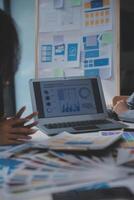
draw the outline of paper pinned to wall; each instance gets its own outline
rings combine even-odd
[[[37,63],[38,71],[37,77],[44,77],[79,76],[100,76],[104,83],[103,86],[105,94],[107,101],[111,102],[112,97],[116,94],[115,75],[116,71],[115,67],[115,57],[113,57],[113,47],[115,50],[115,44],[113,38],[115,30],[115,26],[113,26],[114,14],[116,14],[113,9],[116,4],[114,0],[102,0],[104,1],[96,0],[63,0],[39,0],[39,19],[38,42],[38,53],[37,57],[38,59]],[[87,41],[83,43],[82,39],[85,35]],[[78,56],[77,58],[76,53]]]
[[[52,1],[45,0],[43,4],[42,2],[39,7],[40,12],[39,13],[39,32],[47,32],[64,31],[75,30],[79,30],[81,25],[80,23],[81,17],[81,10],[80,6],[78,6],[79,1],[73,2],[74,3],[78,5],[76,6],[72,6],[72,3],[71,1],[65,1],[63,2],[62,0]]]
[[[98,31],[111,30],[112,28],[112,1],[110,0],[104,1],[94,0],[92,1],[84,0],[83,5],[82,12],[83,20],[82,25],[83,23],[83,31],[94,32],[100,30]]]
[[[60,9],[64,7],[64,0],[54,0],[54,8]]]
[[[84,70],[81,68],[71,68],[67,69],[68,68],[64,69],[64,73],[65,77],[69,77],[78,76],[84,76]]]
[[[82,2],[82,0],[71,0],[72,7],[73,6],[80,6]]]
[[[84,75],[88,77],[92,76],[96,76],[94,77],[99,76],[99,69],[90,69],[92,70],[86,69],[88,70],[84,70]]]
[[[51,78],[60,77],[64,77],[64,70],[60,68],[56,68],[52,69],[53,68],[49,69],[51,68],[44,68],[46,69],[42,68],[40,71],[39,75],[37,75],[41,78]]]
[[[86,70],[85,75],[90,74],[95,74],[99,75],[102,79],[107,79],[111,77],[112,65],[112,42],[111,31],[109,31],[107,32],[93,33],[86,35],[83,36],[82,41],[82,45],[81,49],[82,53],[81,62],[81,66]]]
[[[64,70],[60,68],[55,68],[54,71],[54,76],[57,77],[64,77]]]
[[[79,33],[75,32],[67,33],[66,32],[64,33],[56,34],[40,33],[39,51],[39,55],[38,57],[39,61],[38,69],[40,72],[41,76],[43,76],[44,70],[45,69],[50,69],[54,70],[55,68],[59,68],[63,69],[67,68],[80,67],[80,61],[79,63],[80,53],[80,40]]]
[[[108,32],[104,32],[102,36],[102,39],[103,43],[110,44],[113,42],[113,36],[112,31],[106,31]]]
[[[39,36],[39,64],[38,68],[39,68],[41,76],[43,76],[44,68],[46,68],[51,76],[54,76],[55,72],[54,73],[55,68],[57,69],[61,69],[62,73],[67,68],[69,68],[69,74],[67,72],[63,75],[70,74],[71,68],[73,74],[74,68],[83,68],[83,72],[85,69],[84,75],[94,75],[99,76],[103,79],[107,79],[111,78],[112,74],[112,40],[113,35],[112,31],[108,31],[111,29],[112,30],[112,0],[103,1],[93,0],[94,1],[82,0],[69,0],[71,1],[63,0],[55,0],[51,1],[47,0],[40,0],[39,13]],[[63,74],[60,72],[55,76]],[[81,74],[79,69],[77,74]]]
[[[100,75],[101,79],[105,80],[103,79],[107,80],[105,79],[110,79],[112,76],[112,69],[111,71],[108,67],[107,69],[100,69],[99,72],[99,77]]]

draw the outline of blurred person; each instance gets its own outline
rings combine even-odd
[[[134,122],[134,91],[130,97],[127,97],[129,98],[125,101],[126,100],[121,100],[117,102],[115,106],[113,108],[113,112],[115,112],[118,116],[119,119],[124,119],[126,121]]]
[[[4,86],[9,84],[13,79],[15,72],[17,71],[20,59],[20,47],[18,35],[15,23],[11,16],[9,15],[4,11],[0,9],[0,145],[13,144],[19,144],[23,142],[25,142],[25,140],[31,139],[31,136],[29,136],[37,131],[33,128],[37,123],[38,122],[30,122],[30,120],[38,113],[33,113],[29,115],[22,119],[22,115],[26,109],[25,106],[20,109],[15,116],[8,118],[5,117],[4,109],[3,90]]]

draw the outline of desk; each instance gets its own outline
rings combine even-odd
[[[113,169],[111,168],[112,164],[110,160],[111,159],[107,160],[109,162],[108,165],[101,165],[103,163],[95,158],[94,157],[94,162],[96,167],[100,166],[99,169],[98,167],[95,175],[97,179],[99,175],[100,177],[100,183],[102,180],[102,178],[104,174],[101,174],[102,171],[104,173],[102,170],[104,166],[105,171],[104,182],[108,181],[107,176],[109,176],[111,175],[113,179],[114,178],[117,178],[116,175],[116,174],[112,174],[113,173]],[[118,181],[114,181],[110,182],[109,186],[120,186],[129,185],[130,189],[134,192],[134,181],[133,177],[130,178],[128,183],[126,178],[124,176],[123,179],[122,179]],[[33,144],[42,141],[40,142],[47,140],[45,139],[50,138],[47,135],[38,130],[32,137],[32,140],[31,140]],[[44,196],[45,196],[45,200],[52,200],[52,198],[51,194],[46,193],[46,190],[44,193],[43,190],[41,194],[40,190],[38,195],[31,196],[33,197],[27,196],[27,199],[37,200],[44,200]],[[87,174],[87,179],[90,177],[91,179],[86,185],[88,185],[89,189],[91,187],[90,183],[93,177],[95,176],[92,176],[93,169],[92,165],[89,165],[88,170],[89,170],[89,174]],[[2,200],[15,200],[17,199],[6,198],[2,198]],[[80,169],[79,175],[83,173],[84,171],[82,165],[81,171]],[[91,164],[92,161],[91,158],[89,163]],[[119,172],[121,171],[117,170],[117,176]],[[74,164],[77,166],[75,167],[79,167],[79,165]],[[107,168],[109,165],[110,170],[110,172],[108,168]],[[26,199],[26,195],[24,199],[23,197],[22,200]],[[72,187],[70,183],[70,190],[71,188]],[[87,167],[85,171],[87,173]],[[69,173],[72,173],[70,170]],[[73,173],[71,176],[73,177]],[[115,176],[116,177],[113,177],[113,175]],[[132,125],[131,123],[130,127]],[[90,172],[91,169],[91,174]],[[110,162],[110,166],[109,164]],[[77,172],[77,168],[76,169]],[[111,177],[109,178],[111,179]],[[29,158],[30,160],[30,157]],[[1,197],[0,199],[1,200]]]

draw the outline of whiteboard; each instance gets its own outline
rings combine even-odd
[[[119,95],[119,23],[119,0],[108,0],[102,1],[106,3],[103,7],[95,7],[99,1],[95,0],[89,1],[85,0],[79,0],[75,1],[71,0],[37,0],[37,25],[36,44],[37,48],[36,55],[36,77],[48,77],[81,76],[96,75],[101,77],[106,101],[107,104],[111,104],[112,99],[115,95]],[[112,42],[109,41],[112,34]],[[89,4],[91,1],[94,4]],[[99,23],[103,22],[103,24]]]

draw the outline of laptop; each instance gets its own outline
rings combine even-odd
[[[38,125],[39,129],[49,135],[54,135],[66,131],[72,133],[83,133],[104,130],[121,129],[127,126],[114,120],[108,118],[107,110],[106,106],[103,92],[100,77],[70,77],[68,78],[44,79],[30,79],[30,90],[32,103],[33,111],[38,111],[38,117],[35,119],[38,121]]]

